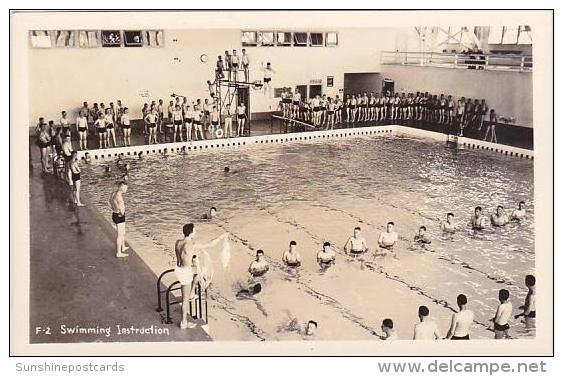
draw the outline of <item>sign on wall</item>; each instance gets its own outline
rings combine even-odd
[[[327,76],[327,87],[333,87],[334,85],[334,76]]]

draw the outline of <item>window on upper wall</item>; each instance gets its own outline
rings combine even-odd
[[[329,47],[333,47],[338,45],[338,34],[335,32],[330,32],[326,33],[326,46]]]
[[[532,44],[532,40],[531,27],[529,26],[520,26],[519,32],[518,43],[519,44]]]
[[[102,30],[101,35],[102,47],[121,47],[122,43],[121,31],[117,30]]]
[[[143,45],[142,31],[124,31],[124,38],[125,46],[128,47],[142,47]]]
[[[517,44],[518,38],[518,31],[519,31],[518,27],[506,27],[505,25],[504,29],[503,38],[502,44]]]
[[[324,46],[324,34],[322,33],[310,33],[310,46],[316,47],[320,47]]]
[[[278,32],[276,33],[277,45],[280,46],[291,46],[292,44],[292,33],[290,32]]]
[[[52,47],[52,43],[51,36],[49,32],[50,31],[37,30],[35,31],[30,31],[30,36],[31,46],[35,48],[50,48]]]
[[[274,46],[274,32],[259,32],[258,39],[260,47],[261,46]]]
[[[294,32],[293,35],[293,41],[294,46],[301,47],[306,47],[308,44],[308,33],[304,32]]]
[[[242,46],[257,46],[257,32],[253,31],[243,31],[241,36],[242,42]]]
[[[488,43],[491,44],[501,44],[502,42],[503,29],[505,29],[501,26],[492,26],[490,27]]]

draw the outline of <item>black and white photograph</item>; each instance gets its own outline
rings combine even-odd
[[[474,355],[533,356],[553,353],[553,178],[552,57],[553,19],[552,11],[469,10],[413,11],[278,11],[73,12],[90,31],[77,31],[64,11],[47,12],[38,25],[25,21],[25,11],[12,19],[18,78],[14,100],[13,138],[22,138],[12,157],[18,214],[12,229],[20,235],[12,247],[14,288],[26,292],[15,296],[14,333],[18,335],[17,354],[136,355],[141,343],[145,355],[253,355]],[[51,44],[41,29],[57,31]]]

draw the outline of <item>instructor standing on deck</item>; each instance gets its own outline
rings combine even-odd
[[[116,226],[117,230],[116,249],[116,257],[121,258],[128,256],[129,255],[123,252],[128,248],[125,245],[125,205],[123,197],[123,194],[127,192],[128,187],[126,181],[120,181],[117,188],[111,195],[110,198],[110,204],[112,211],[112,220]]]

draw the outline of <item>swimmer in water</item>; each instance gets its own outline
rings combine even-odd
[[[383,340],[397,340],[398,338],[397,332],[394,328],[394,324],[392,320],[392,319],[387,318],[385,319],[384,319],[381,326],[381,330],[382,330],[384,334],[383,336]]]
[[[452,315],[451,325],[447,335],[447,338],[451,340],[470,340],[469,332],[471,327],[473,323],[474,314],[471,310],[467,309],[467,297],[463,294],[457,295],[457,304],[460,310]]]
[[[509,221],[509,217],[508,216],[505,212],[503,206],[499,205],[498,207],[497,205],[496,213],[492,214],[490,219],[493,226],[498,227],[506,225]]]
[[[224,167],[224,171],[223,169],[224,175],[235,174],[239,172],[237,171],[236,170],[231,172],[230,168],[228,167]]]
[[[527,328],[531,328],[535,326],[536,312],[536,286],[535,288],[536,280],[533,275],[526,275],[525,280],[525,284],[528,289],[528,292],[526,296],[524,306],[519,307],[523,312],[515,316],[515,320],[523,316],[526,329]]]
[[[482,208],[479,206],[477,206],[474,211],[474,215],[471,220],[471,225],[473,230],[481,230],[485,228],[486,226],[486,219],[482,212]]]
[[[442,222],[441,225],[441,230],[446,234],[454,234],[456,231],[456,225],[454,222],[454,214],[450,212],[450,213],[447,214],[446,222]]]
[[[202,217],[203,220],[211,220],[216,217],[217,213],[217,209],[214,206],[210,208],[208,213],[203,214]]]
[[[300,266],[301,266],[301,258],[300,254],[296,251],[296,242],[292,240],[289,244],[289,250],[285,251],[282,257],[282,260],[285,265],[291,268],[296,268]]]
[[[317,257],[317,262],[319,265],[321,269],[321,271],[325,271],[331,266],[335,264],[335,252],[331,249],[331,245],[329,242],[325,242],[324,241],[322,250],[318,252]]]
[[[386,256],[388,253],[393,254],[394,258],[398,258],[396,253],[393,248],[398,240],[398,233],[394,231],[394,222],[388,222],[386,227],[386,231],[382,232],[379,237],[378,242],[379,247],[380,251],[378,255]]]
[[[305,330],[305,335],[309,337],[314,336],[318,327],[318,323],[317,322],[313,320],[309,320],[306,325]]]
[[[241,289],[241,290],[237,292],[236,297],[239,298],[250,298],[255,295],[261,292],[262,290],[262,286],[259,282],[255,284],[251,285],[247,288]]]
[[[354,227],[354,235],[350,237],[347,241],[344,246],[344,250],[347,255],[354,257],[358,255],[362,254],[368,251],[367,241],[361,235],[361,227]]]
[[[501,289],[499,292],[499,299],[500,303],[498,307],[494,318],[491,319],[494,325],[495,339],[504,339],[510,337],[508,331],[510,327],[508,323],[510,318],[512,314],[512,304],[509,300],[509,291],[505,289]]]
[[[431,242],[430,238],[425,234],[427,230],[425,226],[420,226],[418,233],[414,235],[414,244],[420,246],[418,247],[424,248],[428,245],[432,243]]]
[[[267,262],[264,257],[264,251],[260,249],[256,251],[256,258],[250,265],[248,270],[252,277],[261,277],[265,275],[269,270],[269,266]]]
[[[510,219],[514,221],[519,221],[523,220],[526,216],[525,202],[521,200],[518,204],[518,208],[513,211],[510,216]]]

